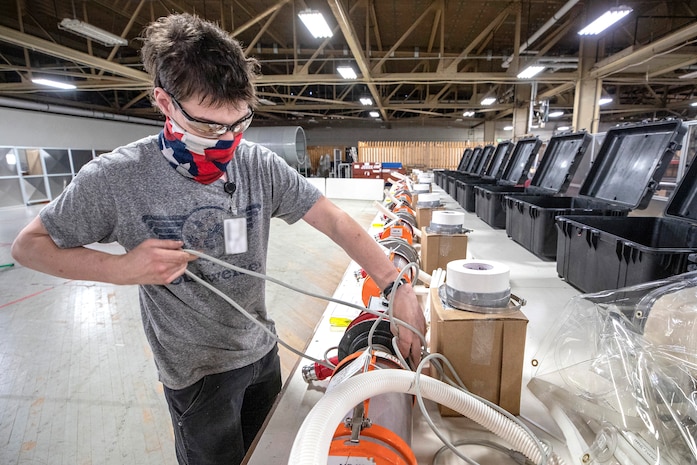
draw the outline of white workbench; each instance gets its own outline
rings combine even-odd
[[[558,318],[567,302],[580,292],[559,278],[556,271],[556,262],[542,260],[509,238],[504,230],[494,230],[472,213],[465,212],[465,226],[473,231],[469,234],[468,255],[473,258],[494,260],[510,266],[511,292],[527,301],[522,310],[529,320],[526,343],[520,416],[531,426],[536,425],[544,429],[532,428],[540,438],[551,441],[558,455],[571,463],[557,429],[544,408],[525,387],[534,371],[530,362],[537,352],[543,339],[552,325]],[[326,383],[307,384],[302,378],[301,366],[297,366],[286,384],[272,416],[247,460],[248,465],[286,464],[297,430],[312,407],[321,397]],[[430,464],[433,455],[442,445],[415,407],[412,448],[420,464]],[[336,305],[329,303],[306,353],[321,359],[327,349],[337,345],[343,333],[330,325],[329,317],[337,312]],[[429,410],[436,424],[448,431],[451,440],[482,437],[489,435],[464,418],[440,417],[435,406],[429,403]],[[353,275],[356,265],[352,263],[333,297],[360,303],[360,285]],[[499,454],[479,449],[480,457],[474,449],[467,449],[482,465],[497,463],[515,463]],[[439,192],[446,209],[464,211],[461,207],[434,183],[434,191]],[[448,453],[439,461],[439,465],[463,463]]]

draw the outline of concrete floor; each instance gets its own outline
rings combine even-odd
[[[167,465],[176,463],[169,416],[150,351],[142,330],[136,288],[56,278],[15,265],[0,267],[0,465]],[[267,274],[304,289],[330,297],[351,261],[338,246],[303,222],[290,226],[279,220],[273,221]],[[327,302],[301,295],[271,283],[267,285],[267,306],[276,321],[280,336],[298,350],[306,347]],[[40,207],[0,209],[0,265],[11,265],[10,245],[19,230],[36,215]],[[338,204],[367,228],[376,211],[369,201],[336,200]],[[284,379],[298,362],[298,358],[285,349],[280,349]],[[105,249],[118,253],[121,247],[109,245]]]

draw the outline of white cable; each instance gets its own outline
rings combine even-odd
[[[314,293],[301,289],[269,276],[236,266],[201,252],[191,249],[184,249],[184,251],[191,254],[212,262],[229,269],[255,277],[266,280],[300,293],[313,297],[357,309],[374,315],[380,317],[384,317],[383,313],[349,302],[343,301],[339,299]],[[188,270],[185,273],[197,282],[203,285],[221,297],[241,312],[250,320],[261,327],[266,332],[273,335],[277,341],[297,355],[331,368],[325,361],[321,361],[290,347],[290,346],[283,342],[273,333],[245,310],[221,291]],[[398,326],[403,326],[419,336],[425,345],[425,337],[415,328],[411,325],[391,315],[390,316],[390,322]]]

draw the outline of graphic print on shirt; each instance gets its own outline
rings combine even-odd
[[[169,240],[182,240],[185,248],[199,250],[207,254],[218,257],[224,255],[225,249],[223,220],[228,213],[223,207],[200,207],[193,210],[187,215],[160,216],[156,215],[144,215],[142,219],[148,229],[154,233],[157,238]],[[249,238],[255,230],[261,209],[260,204],[249,205],[245,210],[245,215],[247,219],[247,232]]]

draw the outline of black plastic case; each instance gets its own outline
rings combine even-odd
[[[505,227],[505,211],[502,204],[504,195],[524,191],[523,183],[528,179],[528,173],[541,146],[541,140],[537,137],[529,137],[518,140],[508,163],[500,180],[494,185],[474,185],[475,203],[475,214],[492,227],[501,229]]]
[[[566,215],[557,217],[557,271],[559,276],[583,292],[595,292],[623,287],[659,279],[689,271],[694,267],[694,256],[697,252],[697,194],[695,182],[697,175],[697,163],[693,163],[672,195],[663,218],[641,216],[617,217]],[[589,181],[584,183],[580,193],[593,193],[595,197],[636,209],[646,208],[670,162],[679,148],[686,131],[680,119],[618,128],[609,131],[601,149],[615,153],[606,163],[596,163],[589,174]]]
[[[464,150],[456,170],[438,169],[434,170],[434,182],[444,190],[447,191],[447,187],[448,180],[450,176],[456,175],[456,173],[464,173],[464,170],[469,163],[473,155],[474,148],[468,147],[464,149]]]
[[[468,179],[479,176],[475,174],[475,169],[479,164],[484,151],[484,147],[479,146],[472,149],[472,152],[468,159],[463,171],[453,171],[447,172],[442,187],[451,197],[455,198],[456,194],[456,181],[463,179]]]
[[[525,189],[525,194],[506,195],[502,203],[506,211],[505,220],[506,231],[509,236],[528,250],[543,258],[555,259],[557,250],[557,232],[555,222],[556,216],[564,214],[617,216],[626,216],[630,209],[585,196],[571,197],[557,196],[566,191],[592,140],[592,136],[585,131],[578,132],[558,134],[551,138],[542,157],[543,162],[535,173],[530,186]]]
[[[456,181],[456,195],[455,199],[467,212],[475,212],[475,202],[474,185],[494,184],[501,178],[513,151],[515,144],[511,141],[502,141],[497,145],[493,154],[484,169],[481,177],[473,179],[464,179]]]

